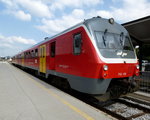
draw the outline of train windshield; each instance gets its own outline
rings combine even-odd
[[[107,28],[104,32],[99,31],[95,31],[95,34],[97,45],[103,57],[110,58],[135,58],[134,50],[130,39],[128,35],[124,35],[122,32],[121,34],[111,33],[107,32]]]

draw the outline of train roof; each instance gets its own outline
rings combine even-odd
[[[81,22],[63,31],[51,37],[47,37],[42,41],[36,44],[25,50],[23,50],[23,51],[18,53],[17,55],[18,55],[25,51],[29,51],[28,50],[38,46],[41,44],[48,42],[48,41],[53,39],[63,34],[64,34],[69,31],[75,28],[79,27],[83,25],[87,26],[89,22],[90,23],[92,21],[98,20],[99,19],[103,20],[107,20],[109,19],[101,18],[100,16],[96,16],[98,17],[94,17],[89,19],[83,19],[85,20]]]
[[[100,16],[96,16],[98,17],[94,17],[89,19],[83,19],[85,20],[81,22],[63,31],[51,37],[46,37],[45,40],[42,41],[36,44],[29,48],[30,49],[44,43],[57,37],[69,31],[82,25],[85,25],[91,21],[93,21],[95,19],[105,19],[100,17]]]

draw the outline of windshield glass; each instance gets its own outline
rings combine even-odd
[[[135,58],[135,56],[133,48],[130,40],[128,36],[126,36],[122,33],[120,34],[116,34],[107,32],[107,28],[104,32],[99,31],[95,31],[95,34],[97,45],[102,55],[107,58]]]

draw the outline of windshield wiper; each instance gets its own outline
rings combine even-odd
[[[123,45],[123,34],[124,36],[123,32],[121,32],[120,37],[120,43],[122,47]]]
[[[103,42],[106,48],[106,37],[107,29],[105,29],[104,34],[102,37],[103,38]]]

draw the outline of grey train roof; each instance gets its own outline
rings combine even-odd
[[[28,49],[32,49],[32,48],[44,43],[57,37],[73,29],[82,25],[85,25],[91,34],[90,26],[91,24],[95,24],[95,23],[99,22],[99,20],[104,22],[104,21],[108,23],[108,21],[109,19],[102,18],[98,16],[96,17],[92,17],[94,18],[87,19],[71,27],[55,35],[51,37],[46,37],[45,40],[44,40],[40,42],[25,50],[23,51],[27,51]],[[120,26],[122,25],[120,25],[116,23],[113,24],[116,24],[118,26],[119,25],[119,27],[116,28],[120,28],[125,32],[126,32],[126,31],[123,26],[121,27]],[[101,24],[101,26],[105,26],[105,24]],[[96,23],[95,28],[98,27]]]
[[[93,21],[102,20],[106,21],[107,20],[108,22],[108,19],[106,19],[102,18],[98,16],[96,17],[92,17],[94,18],[87,19],[71,27],[55,35],[51,37],[46,37],[45,40],[42,41],[31,47],[30,48],[30,49],[44,43],[48,41],[53,39],[54,38],[59,36],[73,29],[74,28],[75,28],[79,26],[83,25],[87,26],[93,22]]]

